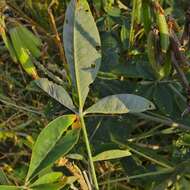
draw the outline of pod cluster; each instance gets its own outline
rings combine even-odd
[[[172,69],[171,62],[171,51],[169,47],[170,47],[170,33],[167,20],[163,9],[157,0],[153,1],[144,0],[143,6],[144,10],[142,9],[144,13],[143,16],[143,23],[145,32],[147,35],[147,51],[149,62],[154,72],[157,79],[160,80],[166,77],[170,74]],[[151,28],[152,19],[150,7],[154,8],[152,12],[156,24],[155,26]]]

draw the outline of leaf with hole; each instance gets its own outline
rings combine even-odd
[[[71,0],[70,4],[69,4],[66,12],[63,33],[63,39],[65,51],[66,56],[73,85],[78,94],[80,105],[82,108],[89,91],[89,86],[95,79],[100,66],[101,60],[101,50],[100,39],[96,24],[93,17],[88,4],[86,0]]]

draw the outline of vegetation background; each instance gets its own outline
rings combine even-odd
[[[102,60],[101,67],[95,82],[91,87],[88,103],[94,102],[100,98],[111,94],[128,93],[140,95],[152,101],[156,105],[156,110],[141,113],[118,116],[106,116],[98,115],[92,118],[87,118],[88,132],[93,155],[112,149],[124,149],[130,150],[131,154],[125,157],[95,163],[100,189],[107,189],[162,190],[166,189],[177,190],[189,190],[190,186],[190,121],[188,103],[189,95],[186,87],[190,80],[189,57],[190,59],[189,44],[190,31],[187,32],[186,42],[182,51],[186,61],[179,64],[181,75],[172,68],[169,73],[160,80],[156,79],[147,54],[147,35],[142,13],[142,0],[88,0],[89,4],[98,28],[101,39]],[[6,180],[13,184],[18,185],[23,181],[26,175],[31,155],[31,150],[40,131],[51,121],[58,116],[69,113],[67,109],[41,91],[33,82],[33,78],[26,73],[20,64],[15,64],[2,39],[0,39],[0,184],[5,184]],[[65,12],[69,0],[41,0],[37,1],[27,0],[0,0],[0,14],[6,16],[6,26],[10,29],[17,22],[25,26],[41,39],[40,54],[34,62],[39,76],[48,78],[59,84],[63,84],[67,77],[63,65],[65,61],[62,39],[62,34]],[[82,160],[82,155],[86,155],[86,150],[81,138],[79,142],[66,158],[62,158],[55,165],[54,171],[61,171],[67,176],[78,176],[82,178],[88,168]],[[164,10],[164,15],[170,15],[179,26],[175,33],[178,38],[182,37],[185,29],[188,25],[188,8],[190,4],[189,0],[159,0],[160,4]],[[75,189],[81,185],[82,181],[76,180],[68,189]],[[150,27],[157,27],[153,11]],[[187,83],[184,84],[183,75]],[[155,8],[151,7],[151,11]]]

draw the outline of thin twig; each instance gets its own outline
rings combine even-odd
[[[2,99],[3,98],[0,98],[0,102],[1,102],[6,105],[10,106],[14,108],[18,108],[18,109],[33,113],[44,116],[45,115],[41,112],[37,111],[33,109],[31,109],[21,106],[19,106],[15,104]]]
[[[60,159],[58,163],[59,166],[65,166],[73,175],[74,176],[78,179],[77,180],[79,183],[82,190],[84,189],[85,190],[90,190],[92,189],[88,188],[88,184],[86,182],[85,177],[84,177],[82,172],[81,171],[75,164],[70,162],[67,158],[63,157],[61,158]]]
[[[172,120],[167,119],[169,120],[158,118],[160,117],[156,117],[143,113],[135,113],[132,115],[135,115],[141,118],[146,119],[151,121],[155,121],[156,122],[161,123],[167,126],[178,127],[179,127],[185,130],[190,130],[190,127],[186,125],[179,123],[176,122]]]
[[[39,62],[37,60],[33,60],[33,62],[38,68],[39,69],[45,73],[45,74],[55,82],[60,85],[66,86],[65,82],[57,76],[56,76],[47,69]]]
[[[183,33],[181,39],[181,43],[184,47],[185,46],[189,43],[190,37],[190,6],[186,12],[185,24]]]
[[[64,64],[65,68],[67,68],[67,64],[64,51],[63,46],[61,42],[61,40],[59,34],[57,30],[57,27],[55,21],[54,16],[52,12],[52,8],[53,4],[50,4],[49,8],[48,6],[48,12],[50,24],[52,30],[54,34],[54,39],[57,46],[59,50],[60,56]]]
[[[128,183],[128,181],[133,179],[142,178],[150,176],[155,176],[164,174],[168,174],[174,172],[174,169],[172,168],[168,168],[170,169],[164,169],[160,171],[150,172],[137,175],[131,176],[127,176],[122,178],[110,180],[105,182],[104,180],[104,182],[100,182],[99,184],[100,186],[104,185],[108,183],[117,183],[123,181],[127,181]]]
[[[54,34],[54,38],[55,44],[56,44],[60,54],[61,60],[63,61],[65,72],[66,70],[66,76],[68,77],[66,77],[68,81],[69,85],[71,85],[71,81],[70,80],[68,67],[65,55],[63,44],[61,41],[57,28],[54,16],[52,12],[52,7],[55,3],[55,1],[52,1],[49,6],[48,8],[48,12],[50,24],[52,30]]]
[[[190,86],[187,78],[185,74],[181,68],[180,69],[180,65],[188,65],[188,62],[186,56],[182,53],[181,49],[181,45],[178,38],[176,36],[172,29],[170,32],[170,39],[172,51],[172,62],[174,67],[178,74],[182,84],[186,92],[187,96],[187,107],[182,114],[182,117],[187,114],[190,113]]]
[[[86,171],[83,171],[83,175],[86,182],[88,186],[89,190],[92,190],[90,180],[89,182],[89,178]]]
[[[172,62],[174,66],[174,67],[176,70],[180,78],[183,85],[186,90],[189,88],[189,83],[184,73],[180,67],[173,53],[172,54]]]

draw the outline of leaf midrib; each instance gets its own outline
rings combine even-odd
[[[78,64],[76,60],[77,60],[76,57],[77,57],[75,51],[76,50],[75,45],[75,36],[76,38],[75,34],[76,28],[75,29],[76,24],[76,20],[75,18],[76,18],[77,2],[76,0],[75,1],[74,16],[74,17],[73,21],[74,19],[73,35],[73,52],[74,58],[73,56],[74,61],[75,75],[76,81],[76,85],[78,94],[79,102],[79,113],[82,114],[83,110],[83,105],[81,92],[80,85],[80,80],[79,80],[80,78],[79,73],[77,69]]]

